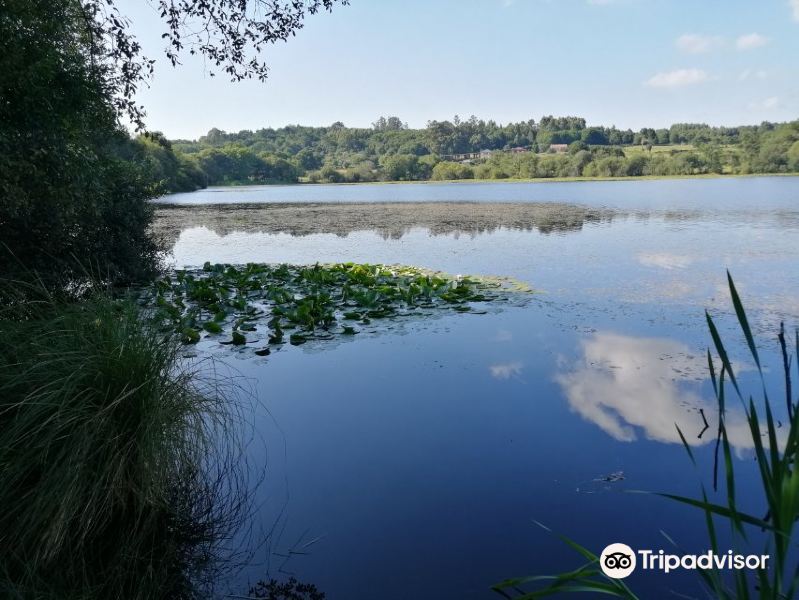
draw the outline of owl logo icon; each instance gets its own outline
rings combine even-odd
[[[600,567],[605,575],[614,579],[622,579],[628,577],[635,570],[636,564],[636,557],[635,553],[630,547],[625,544],[619,543],[614,543],[607,546],[603,551],[599,559]]]

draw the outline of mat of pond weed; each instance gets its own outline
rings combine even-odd
[[[206,263],[202,269],[174,271],[154,282],[142,295],[142,303],[151,308],[156,319],[163,328],[179,333],[184,343],[194,344],[205,338],[217,339],[221,345],[252,348],[255,355],[264,356],[270,353],[270,348],[285,343],[299,345],[311,340],[331,340],[341,336],[354,336],[367,326],[372,328],[399,318],[421,318],[445,311],[480,314],[490,306],[518,300],[531,291],[522,284],[509,279],[493,277],[454,276],[412,267],[346,263],[329,265],[247,264],[242,266]]]

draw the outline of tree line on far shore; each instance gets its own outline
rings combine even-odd
[[[160,133],[147,133],[134,140],[138,157],[163,191],[186,191],[208,186],[277,183],[339,183],[473,179],[670,176],[683,175],[785,173],[799,172],[799,121],[736,127],[713,127],[703,124],[676,124],[667,129],[620,130],[614,127],[590,127],[583,118],[546,116],[541,119],[503,125],[473,117],[467,120],[430,121],[424,129],[411,129],[397,117],[379,118],[371,128],[350,128],[339,122],[327,127],[292,126],[228,133],[214,128],[196,141],[170,140]]]

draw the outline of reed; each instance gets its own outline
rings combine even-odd
[[[704,514],[709,548],[717,555],[731,549],[736,553],[748,554],[754,539],[762,546],[759,553],[771,555],[766,568],[724,571],[714,568],[697,570],[710,597],[722,600],[782,600],[795,597],[799,583],[799,558],[793,550],[795,526],[799,513],[799,473],[796,463],[799,446],[799,400],[793,396],[791,377],[792,360],[783,324],[777,337],[781,353],[784,376],[784,410],[788,427],[784,434],[774,416],[775,406],[769,398],[760,357],[745,310],[732,278],[728,272],[728,283],[734,310],[749,353],[758,372],[761,389],[757,399],[743,390],[718,329],[712,317],[706,311],[706,319],[717,359],[707,350],[708,366],[718,409],[718,421],[713,470],[713,487],[718,488],[721,477],[723,502],[712,502],[704,485],[698,498],[662,493],[663,497],[695,508]],[[507,598],[528,599],[567,593],[597,593],[630,599],[639,598],[624,581],[608,578],[600,569],[598,556],[572,540],[559,536],[566,543],[575,549],[586,562],[575,570],[551,576],[537,576],[509,579],[493,586],[493,590]],[[734,461],[725,421],[730,396],[742,405],[748,424],[760,479],[760,505],[764,508],[760,514],[752,514],[741,509],[736,492],[736,470],[742,466]],[[719,544],[719,527],[729,528],[730,547],[721,548]],[[691,462],[696,465],[694,453],[678,427],[678,432]],[[795,336],[796,356],[799,356],[799,331]]]
[[[219,542],[235,526],[243,511],[242,481],[235,471],[231,407],[223,385],[205,381],[181,360],[179,340],[159,332],[132,302],[93,292],[80,302],[61,302],[35,286],[3,282],[4,309],[0,310],[0,596],[10,598],[195,598],[219,555]]]

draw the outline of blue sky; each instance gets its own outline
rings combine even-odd
[[[149,56],[158,59],[151,87],[138,95],[148,110],[148,126],[173,138],[197,138],[213,126],[229,131],[296,124],[326,125],[339,120],[350,126],[368,126],[380,115],[396,115],[414,127],[423,127],[428,120],[472,115],[501,122],[536,119],[545,114],[583,116],[592,124],[634,128],[666,126],[676,121],[734,125],[799,118],[799,0],[352,0],[351,5],[310,18],[296,38],[266,50],[271,69],[269,81],[230,83],[223,75],[209,77],[201,61],[187,57],[183,66],[173,70],[161,55],[163,29],[153,9],[143,0],[121,0],[116,4],[133,20],[133,28]]]

